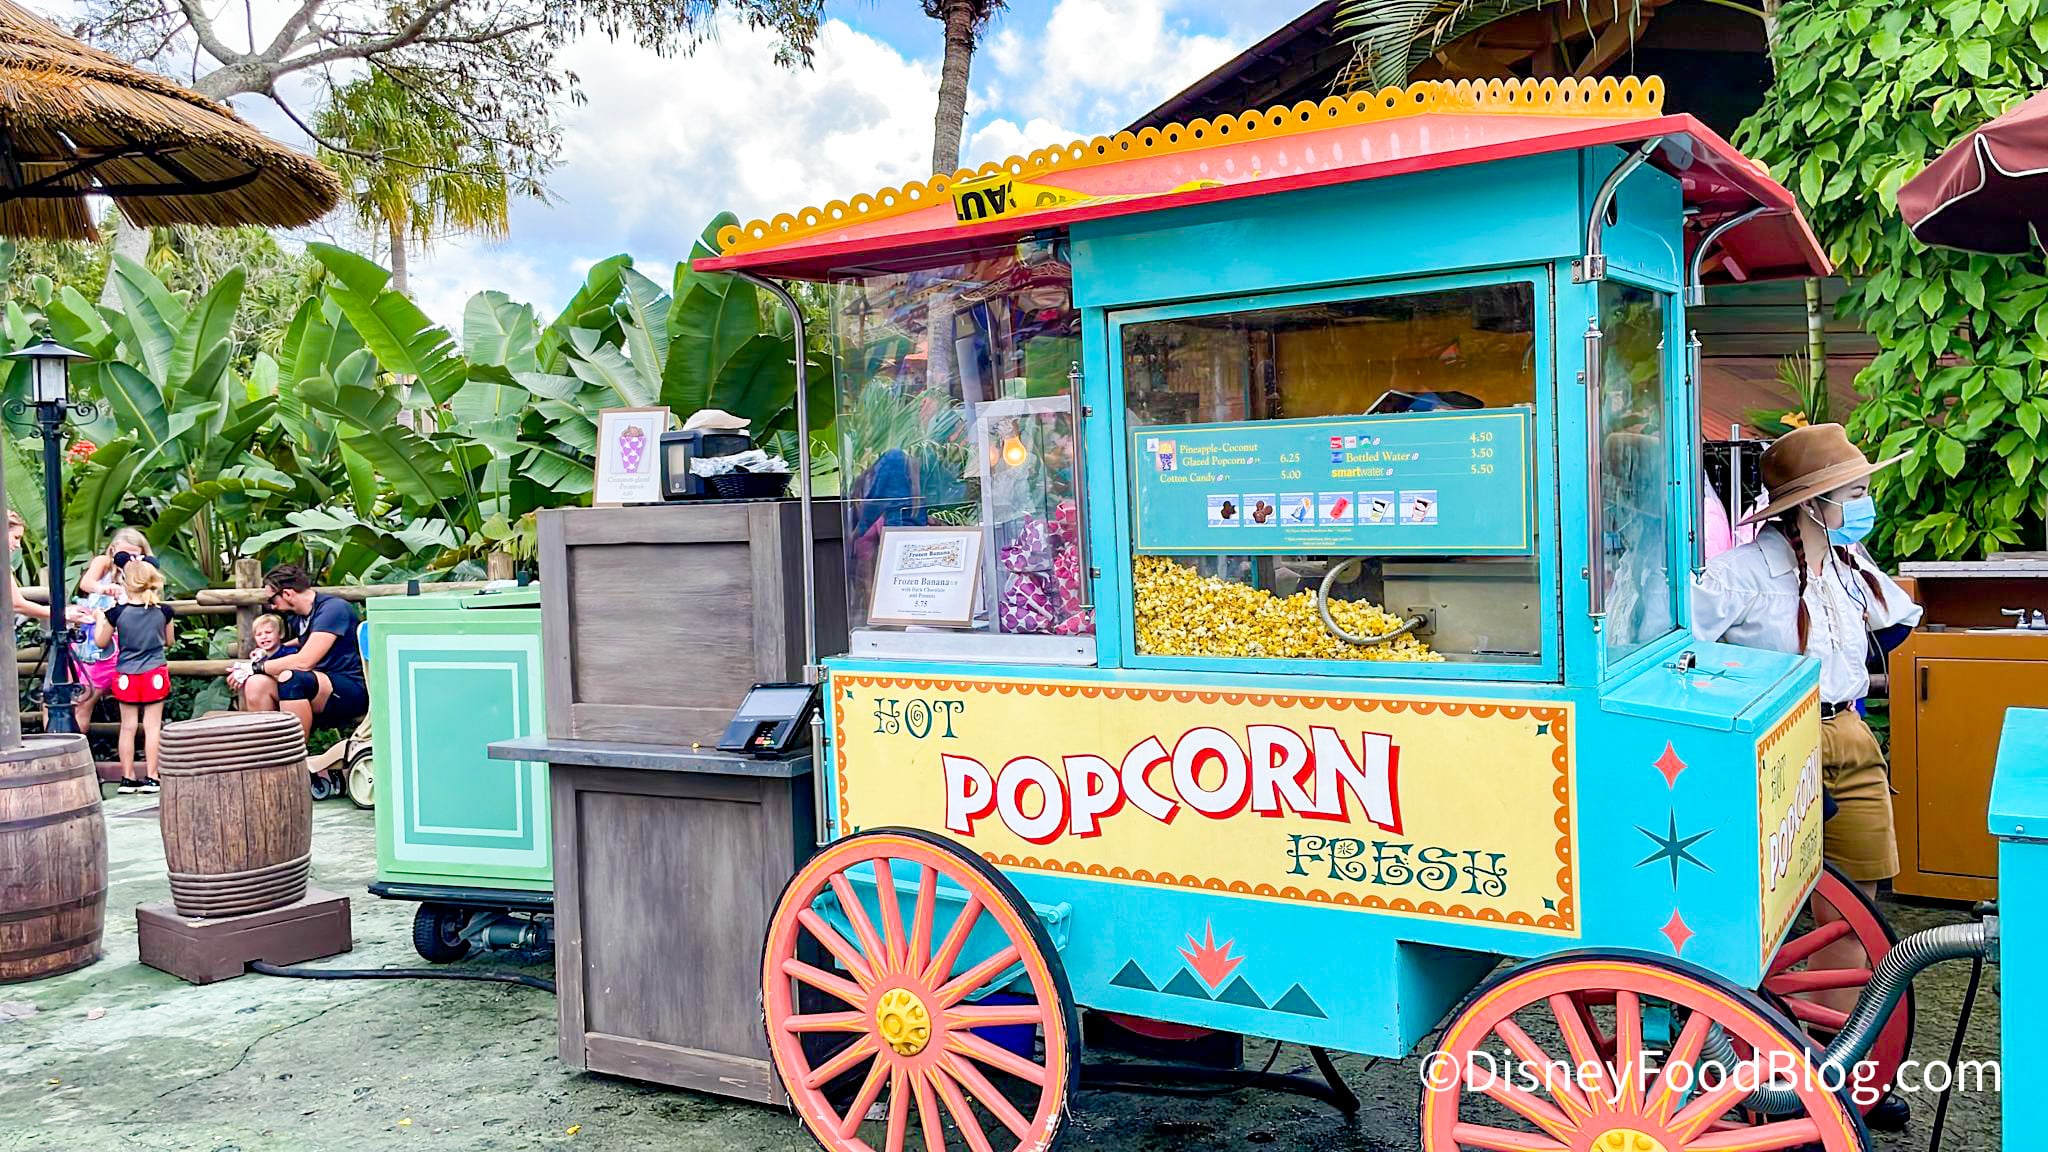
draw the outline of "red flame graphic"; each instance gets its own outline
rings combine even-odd
[[[1234,940],[1226,940],[1219,947],[1214,940],[1212,926],[1205,921],[1204,940],[1198,943],[1190,933],[1187,938],[1189,947],[1178,950],[1200,978],[1212,988],[1220,987],[1242,961],[1243,957],[1229,955]]]

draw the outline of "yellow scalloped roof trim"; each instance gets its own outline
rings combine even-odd
[[[716,237],[723,255],[751,252],[854,224],[888,218],[946,201],[953,182],[1003,173],[1036,178],[1051,173],[1137,158],[1196,150],[1248,138],[1270,138],[1430,113],[1503,114],[1645,118],[1661,115],[1664,85],[1660,77],[1574,80],[1508,78],[1485,81],[1420,81],[1409,86],[1254,111],[1073,142],[946,175],[939,175],[774,218],[723,227]]]

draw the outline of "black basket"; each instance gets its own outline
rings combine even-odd
[[[751,499],[778,498],[784,496],[790,483],[790,473],[750,472],[732,472],[702,478],[707,494],[719,499]]]

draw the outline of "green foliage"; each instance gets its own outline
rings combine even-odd
[[[2037,474],[2048,461],[2048,382],[2042,369],[2048,355],[2048,284],[2037,259],[1997,258],[1924,248],[1911,238],[1896,209],[1897,188],[1960,136],[2048,84],[2048,0],[1960,0],[1902,5],[1874,0],[1792,0],[1779,9],[1775,81],[1762,108],[1739,129],[1734,141],[1794,190],[1832,257],[1854,283],[1842,306],[1876,338],[1881,352],[1855,383],[1868,400],[1847,421],[1851,434],[1874,453],[1913,455],[1877,476],[1872,489],[1883,511],[1872,546],[1886,559],[1971,557],[2039,540],[2048,496]]]
[[[373,262],[328,244],[307,248],[313,286],[272,333],[248,329],[248,279],[241,266],[211,270],[181,291],[144,266],[116,257],[111,274],[119,307],[99,307],[71,283],[34,283],[22,299],[0,301],[0,353],[28,344],[42,329],[93,358],[73,369],[74,391],[103,411],[82,429],[63,476],[67,549],[76,567],[120,523],[144,527],[177,589],[221,583],[235,556],[304,561],[335,582],[480,575],[482,555],[498,548],[532,556],[534,510],[588,500],[599,410],[669,402],[681,419],[709,401],[753,421],[756,434],[785,454],[793,452],[794,354],[790,325],[740,280],[679,270],[673,297],[621,255],[595,265],[567,307],[549,323],[500,292],[478,293],[465,310],[460,338],[429,320]],[[0,460],[13,501],[29,522],[31,551],[42,543],[40,448],[18,427],[0,438]],[[830,373],[814,346],[812,398],[822,421],[829,420]],[[0,381],[18,396],[26,375],[11,369]]]

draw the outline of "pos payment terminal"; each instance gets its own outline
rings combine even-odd
[[[816,686],[803,683],[765,683],[752,686],[717,745],[720,750],[758,755],[780,755],[808,743],[808,722],[817,705]]]

